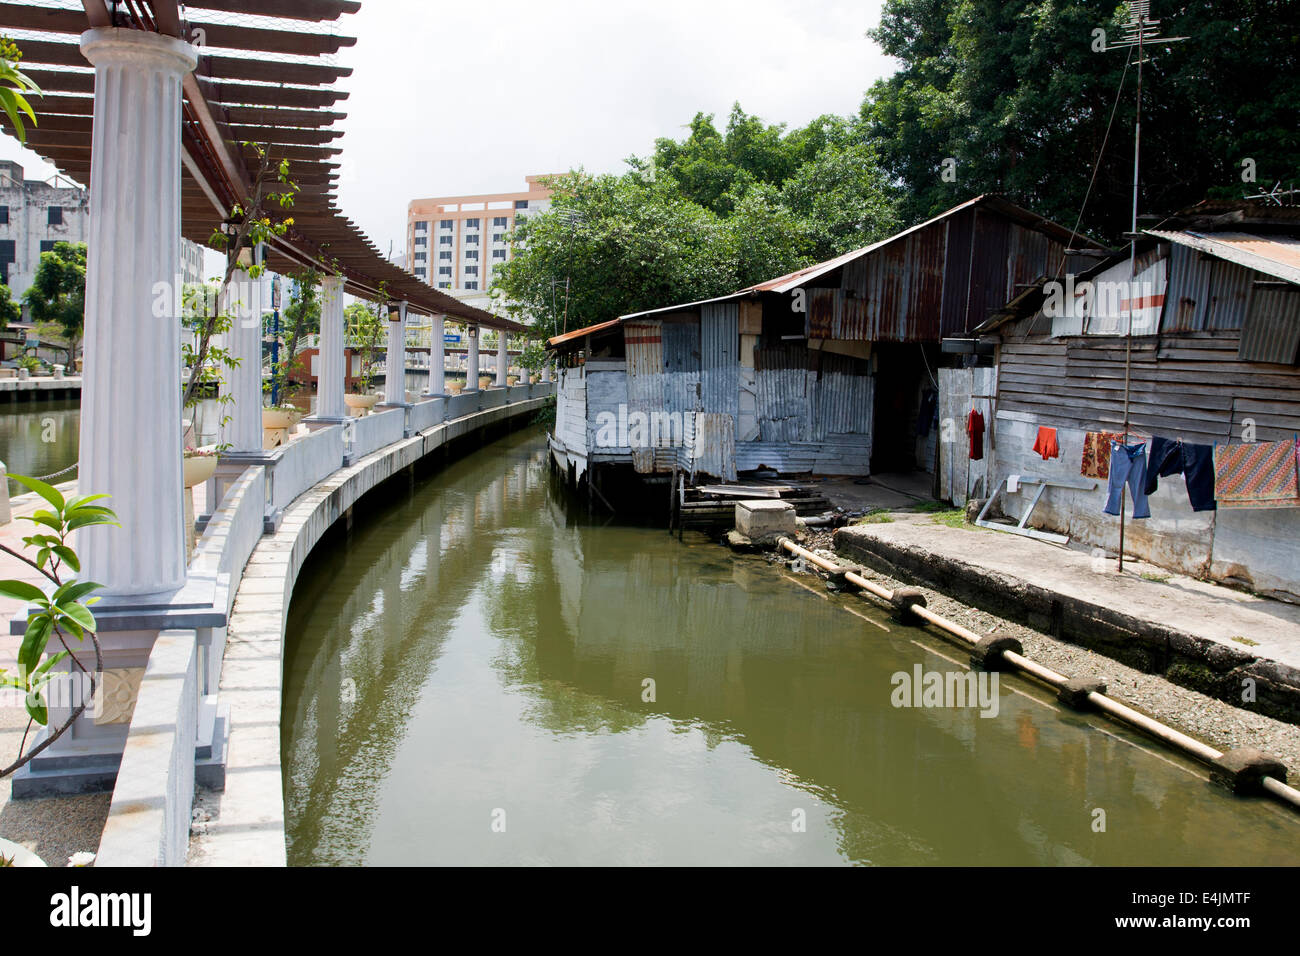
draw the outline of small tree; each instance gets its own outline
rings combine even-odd
[[[313,269],[307,269],[295,276],[297,290],[283,313],[283,329],[288,335],[285,355],[272,370],[272,377],[265,387],[266,392],[274,391],[282,401],[299,387],[290,381],[292,374],[301,364],[297,354],[298,344],[303,336],[320,332],[321,306],[320,292],[321,274]]]
[[[43,338],[67,353],[69,367],[75,362],[77,348],[84,334],[86,265],[86,243],[56,242],[52,250],[42,253],[32,284],[25,297],[31,316]]]
[[[387,303],[386,283],[380,283],[381,298],[373,303],[354,302],[345,309],[345,324],[348,340],[352,347],[361,349],[362,359],[361,375],[353,387],[358,394],[367,394],[372,386],[374,357],[386,319]]]
[[[6,329],[11,322],[18,322],[21,318],[21,308],[18,303],[13,301],[11,291],[7,285],[0,284],[0,331]]]

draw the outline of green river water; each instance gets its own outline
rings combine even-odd
[[[299,581],[289,615],[282,730],[290,863],[299,864],[904,864],[1278,865],[1296,863],[1300,819],[1269,802],[1234,798],[1211,788],[1202,772],[1146,740],[1101,720],[1065,711],[1045,692],[1013,677],[1001,680],[995,717],[968,707],[894,707],[894,674],[966,669],[962,651],[853,597],[830,596],[820,582],[755,557],[739,558],[699,535],[681,542],[659,529],[606,524],[569,503],[547,469],[543,432],[531,427],[498,440],[384,502],[351,532],[323,541]]]

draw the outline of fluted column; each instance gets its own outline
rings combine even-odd
[[[428,394],[439,395],[445,393],[445,345],[444,338],[445,320],[443,316],[435,316],[432,321],[432,332],[430,357]]]
[[[317,374],[318,385],[316,417],[323,419],[342,419],[347,415],[344,402],[345,382],[343,295],[343,282],[339,276],[327,276],[322,279],[321,288],[322,301]]]
[[[230,421],[221,426],[219,441],[230,446],[229,451],[258,454],[262,449],[262,340],[263,282],[261,278],[252,279],[244,272],[236,270],[223,307],[235,312],[232,327],[226,337],[227,347],[239,363],[236,369],[223,369],[222,394],[233,397],[233,402],[222,406],[222,418],[229,416]],[[256,250],[241,250],[240,261],[245,268],[261,263],[264,251],[260,244]]]
[[[508,369],[508,338],[505,330],[499,330],[496,369],[496,385],[500,387],[506,386]]]
[[[467,366],[465,391],[476,391],[479,387],[478,379],[479,375],[479,326],[470,324],[467,328]]]
[[[405,404],[405,338],[407,302],[404,300],[396,304],[396,308],[390,306],[388,317],[385,390],[385,403],[391,405]]]
[[[552,360],[549,355],[544,362],[541,372],[541,381],[544,383],[549,383],[552,379]]]
[[[108,595],[137,595],[174,590],[184,583],[186,571],[181,445],[180,341],[179,290],[173,289],[180,238],[180,201],[182,77],[196,66],[196,52],[188,43],[158,34],[127,29],[97,28],[81,34],[80,49],[95,69],[85,308],[85,359],[80,426],[80,493],[106,493],[122,527],[91,527],[80,532],[81,578],[102,582]]]

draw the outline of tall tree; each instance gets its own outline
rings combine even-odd
[[[86,264],[87,247],[85,243],[73,243],[57,241],[52,250],[42,253],[32,284],[25,297],[33,321],[43,327],[46,335],[56,340],[61,348],[67,353],[69,366],[74,364],[77,350],[84,333]]]
[[[913,223],[981,192],[995,191],[1069,226],[1081,212],[1114,105],[1118,108],[1083,221],[1084,230],[1114,241],[1128,228],[1135,100],[1135,69],[1130,67],[1118,101],[1126,51],[1101,48],[1096,29],[1112,43],[1120,37],[1128,6],[1102,0],[887,0],[879,27],[871,34],[902,67],[870,89],[860,113],[887,169],[905,188],[902,219]],[[1260,181],[1289,180],[1300,168],[1300,5],[1284,0],[1244,0],[1228,6],[1214,0],[1152,3],[1165,35],[1189,36],[1188,41],[1155,48],[1144,70],[1141,211],[1163,214],[1211,195],[1237,196],[1260,188],[1241,179],[1242,161],[1253,158]],[[951,182],[943,176],[947,159],[955,160]]]

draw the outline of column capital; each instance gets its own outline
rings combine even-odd
[[[80,38],[80,49],[88,61],[95,67],[131,63],[140,67],[169,70],[179,73],[188,73],[196,67],[198,53],[192,45],[182,40],[156,33],[124,28],[100,27],[85,31]]]

